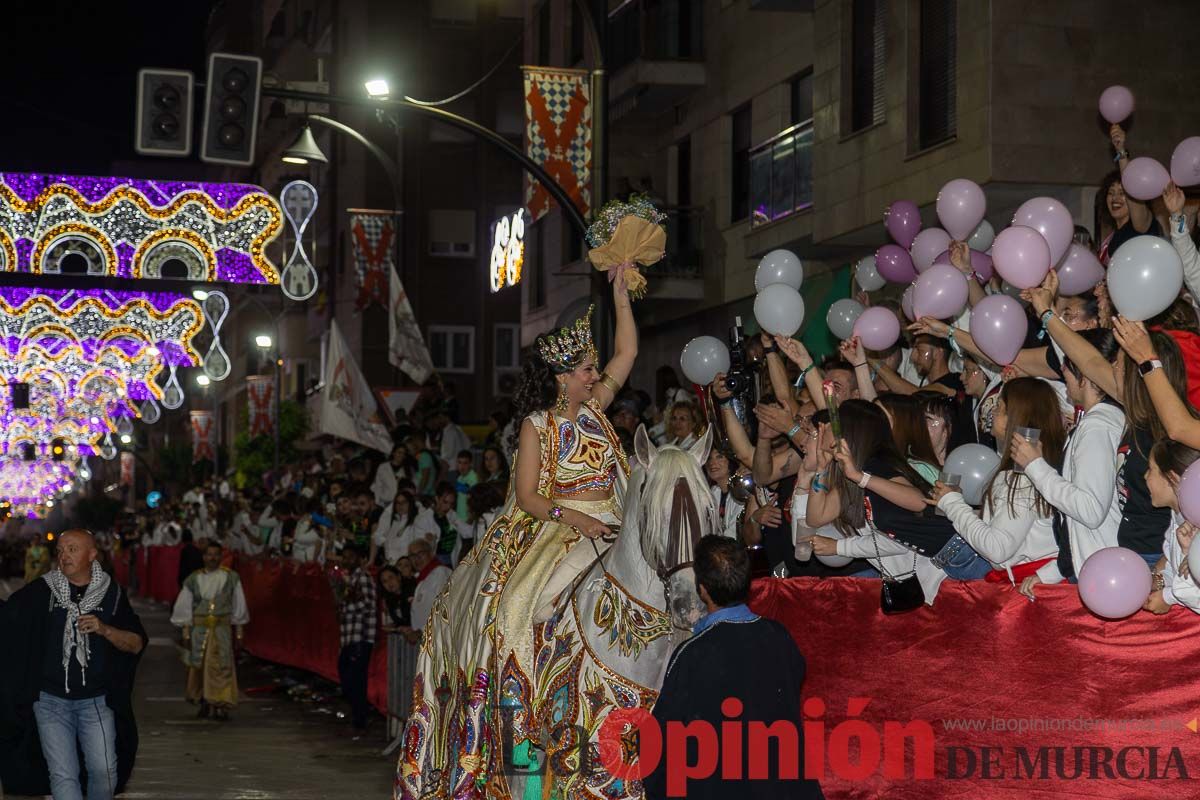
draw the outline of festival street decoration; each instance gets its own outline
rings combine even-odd
[[[274,199],[260,188],[247,184],[152,181],[126,178],[6,173],[0,175],[0,271],[130,278],[173,278],[191,281],[279,284],[279,272],[266,254],[266,247],[282,229],[282,212]]]
[[[389,336],[389,362],[409,376],[416,384],[423,384],[433,372],[432,360],[427,346],[422,336],[412,308],[396,270],[391,268],[390,273]]]
[[[387,304],[388,275],[394,268],[393,254],[395,230],[392,212],[374,211],[358,211],[351,214],[351,240],[358,290],[358,294],[355,303],[357,309],[361,311],[373,303]]]
[[[271,434],[273,430],[275,410],[274,396],[275,382],[272,376],[253,375],[247,377],[248,417],[249,432],[251,437]]]
[[[190,416],[193,450],[193,463],[209,460],[215,460],[216,434],[216,421],[212,411],[206,410],[190,410]]]
[[[377,404],[368,384],[345,342],[335,321],[329,334],[319,425],[320,432],[356,442],[386,454],[391,452],[393,445],[391,436],[381,420]]]
[[[318,290],[318,275],[304,248],[303,235],[317,208],[318,198],[316,188],[304,180],[295,180],[286,185],[280,194],[284,214],[293,231],[294,246],[281,275],[281,288],[285,295],[291,299],[300,301],[308,299]]]
[[[590,212],[592,153],[592,116],[588,71],[543,67],[523,67],[526,120],[525,143],[526,154],[563,187],[582,215],[586,216]],[[544,186],[526,173],[525,182],[525,204],[530,216],[530,224],[536,222],[550,210],[554,201]]]

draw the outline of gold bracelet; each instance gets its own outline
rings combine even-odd
[[[606,372],[600,374],[599,381],[601,384],[612,392],[614,396],[621,390],[621,384],[618,382]]]

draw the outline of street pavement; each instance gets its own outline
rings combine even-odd
[[[178,657],[176,630],[169,624],[169,611],[165,606],[135,603],[151,639],[138,672],[134,699],[140,734],[140,747],[134,772],[123,798],[135,800],[321,800],[325,798],[375,800],[390,799],[396,757],[380,755],[386,744],[384,720],[375,717],[365,737],[352,739],[348,719],[338,719],[336,712],[349,709],[338,696],[325,703],[307,703],[289,698],[284,690],[247,694],[247,689],[269,686],[283,671],[252,660],[238,668],[241,700],[228,723],[196,719],[197,708],[182,700],[185,670]]]

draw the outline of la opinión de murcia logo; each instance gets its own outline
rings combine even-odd
[[[1188,780],[1190,776],[1180,748],[1154,744],[1116,747],[1073,745],[945,747],[945,771],[936,770],[935,730],[926,720],[872,722],[861,718],[871,702],[869,698],[849,698],[846,719],[831,727],[825,722],[826,702],[813,696],[804,701],[802,721],[778,720],[770,723],[741,719],[743,703],[729,696],[720,707],[726,719],[717,725],[702,720],[661,724],[641,707],[612,710],[601,727],[595,749],[587,747],[587,731],[572,725],[550,733],[552,743],[571,742],[578,752],[553,756],[556,775],[577,771],[589,775],[605,773],[620,780],[641,780],[663,765],[668,797],[686,797],[689,782],[719,775],[723,780],[800,779],[861,781],[879,773],[888,780],[980,779],[1049,780]],[[988,730],[999,732],[1128,730],[1178,730],[1179,726],[1167,727],[1168,720],[1101,721],[1054,720],[1063,725],[996,725],[994,721],[942,720],[945,731],[973,732]],[[541,774],[546,768],[544,762],[530,769],[505,762],[506,771]],[[511,714],[504,714],[506,753],[511,751]],[[1181,725],[1195,733],[1195,721]]]

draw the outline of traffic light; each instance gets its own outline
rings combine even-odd
[[[206,91],[204,124],[201,145],[201,161],[215,163],[248,166],[254,162],[262,67],[262,60],[256,57],[213,52],[210,56]]]
[[[192,126],[194,77],[191,72],[165,69],[141,69],[138,74],[138,86],[136,110],[135,151],[144,155],[184,157],[190,155],[192,147]]]

